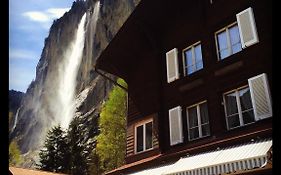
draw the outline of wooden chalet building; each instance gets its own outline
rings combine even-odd
[[[272,78],[272,1],[268,0],[163,0],[142,0],[97,60],[95,68],[122,78],[128,83],[127,147],[126,152],[126,164],[106,174],[165,175],[198,175],[227,174],[272,174],[272,119],[273,115],[271,98]]]

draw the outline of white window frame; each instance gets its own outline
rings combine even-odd
[[[184,76],[187,76],[192,74],[202,69],[197,69],[193,72],[190,74],[189,75],[186,71],[187,68],[193,66],[194,64],[196,68],[196,64],[195,53],[194,48],[199,45],[201,45],[201,50],[202,62],[203,66],[202,70],[204,67],[203,61],[202,46],[201,41],[199,41],[195,43],[182,50],[183,67],[184,72]],[[186,61],[185,52],[188,50],[191,49],[192,53],[192,65],[188,66]]]
[[[201,121],[200,106],[201,104],[206,103],[207,105],[207,100],[205,100],[200,102],[187,107],[186,110],[187,119],[188,133],[188,140],[191,141],[195,140],[209,136],[210,136],[210,132],[208,135],[202,136],[202,125]],[[189,116],[188,109],[195,107],[196,105],[196,109],[197,117],[198,125],[199,137],[191,139],[190,136],[190,132],[189,134],[190,129],[193,129],[191,128],[190,127],[189,120]],[[207,121],[209,122],[204,124],[204,125],[208,124],[209,126],[209,130],[210,128],[210,124],[209,120]],[[208,119],[209,119],[209,111],[208,113]],[[208,104],[207,106],[207,111],[208,109]]]
[[[134,141],[135,139],[134,143],[135,143],[134,149],[135,147],[135,152],[134,150],[135,154],[136,154],[148,151],[153,149],[153,119],[148,119],[150,120],[146,120],[139,123],[135,125],[135,136]],[[150,123],[151,121],[152,123],[152,147],[148,149],[146,149],[146,124]],[[140,127],[138,126],[143,126],[143,150],[138,152],[137,149],[137,127]]]
[[[238,88],[236,88],[224,93],[223,96],[223,100],[225,116],[226,121],[227,129],[230,130],[241,127],[248,125],[249,125],[256,122],[256,120],[255,120],[254,121],[250,123],[244,124],[242,112],[240,99],[239,96],[239,91],[248,87],[249,89],[250,91],[250,89],[249,85],[245,85],[243,86],[242,86]],[[227,115],[226,103],[225,96],[228,94],[232,93],[235,92],[236,99],[236,103],[238,111],[239,121],[240,125],[235,127],[229,128],[228,120],[226,119],[230,116]],[[247,110],[251,110],[252,109],[254,113],[253,103],[252,105],[252,108]],[[252,96],[250,94],[250,100],[252,100]],[[254,118],[255,119],[255,116]]]
[[[237,25],[239,31],[239,27],[237,22],[233,22],[235,23],[232,23],[219,30],[216,32],[215,33],[215,37],[216,49],[218,61],[220,61],[232,55],[233,55],[232,44],[231,46],[230,37],[229,28],[233,27],[233,26]],[[224,58],[220,58],[220,53],[218,39],[217,37],[219,33],[224,32],[222,31],[226,31],[227,43],[227,49],[230,54],[230,55]],[[241,51],[238,52],[241,52],[243,50],[241,41],[240,34],[239,34],[240,41],[241,45]],[[240,33],[240,31],[238,32]]]

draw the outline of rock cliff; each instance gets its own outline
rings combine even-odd
[[[64,14],[61,18],[54,21],[49,31],[49,35],[45,40],[45,44],[40,59],[36,68],[36,76],[35,80],[31,82],[21,102],[22,107],[19,112],[16,127],[10,135],[10,139],[16,139],[23,154],[36,156],[35,152],[41,148],[45,138],[46,132],[53,126],[60,123],[60,116],[54,116],[54,110],[59,110],[60,106],[56,106],[56,90],[61,80],[58,78],[60,73],[62,63],[66,56],[66,51],[70,46],[76,34],[79,23],[84,13],[86,13],[85,32],[85,38],[81,61],[76,78],[75,93],[75,115],[83,118],[98,116],[102,102],[107,98],[108,93],[112,87],[112,83],[99,75],[93,70],[95,61],[100,54],[117,32],[139,2],[141,0],[100,0],[99,7],[98,18],[95,19],[97,11],[95,10],[96,0],[76,0],[69,11]]]

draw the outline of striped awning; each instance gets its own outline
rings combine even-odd
[[[141,171],[131,174],[129,175],[161,175],[169,170],[169,168],[170,168],[174,165],[172,164],[170,165],[168,165],[157,167],[152,168]]]
[[[211,151],[198,154],[187,157],[182,158],[173,164],[166,166],[159,167],[141,171],[131,175],[214,175],[226,173],[232,173],[238,171],[243,171],[258,168],[264,167],[267,163],[268,159],[267,157],[267,153],[272,146],[272,139],[257,142],[253,142],[234,146],[218,150]]]

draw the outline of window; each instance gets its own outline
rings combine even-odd
[[[241,88],[236,89],[224,94],[224,105],[226,118],[227,128],[230,129],[246,125],[272,116],[272,109],[270,93],[266,74],[264,73],[248,79],[249,86],[245,86]]]
[[[255,21],[254,16],[253,9],[250,7],[235,15],[236,16],[237,22],[234,23],[222,29],[215,33],[216,43],[217,49],[217,53],[219,60],[221,60],[225,58],[242,50],[243,47],[243,49],[252,45],[259,42],[259,40]]]
[[[136,153],[151,149],[153,148],[152,131],[153,127],[152,121],[148,121],[148,122],[142,124],[135,127],[136,143]]]
[[[254,116],[253,110],[253,106],[251,100],[250,91],[249,87],[244,87],[246,88],[237,89],[231,92],[224,95],[224,100],[225,106],[226,118],[228,129],[234,128],[245,125],[251,123],[255,121]]]
[[[188,132],[188,136],[189,140],[192,140],[204,137],[210,135],[209,119],[208,115],[207,102],[205,101],[198,104],[187,107],[187,116]]]
[[[239,33],[239,29],[237,23],[235,23],[221,30],[216,33],[217,51],[219,59],[221,60],[225,58],[242,50],[242,48]]]
[[[183,59],[184,67],[184,73],[185,75],[189,75],[203,68],[202,53],[201,49],[201,45],[199,41],[198,43],[193,44],[193,45],[188,47],[187,49],[183,50],[183,55],[184,61]]]

